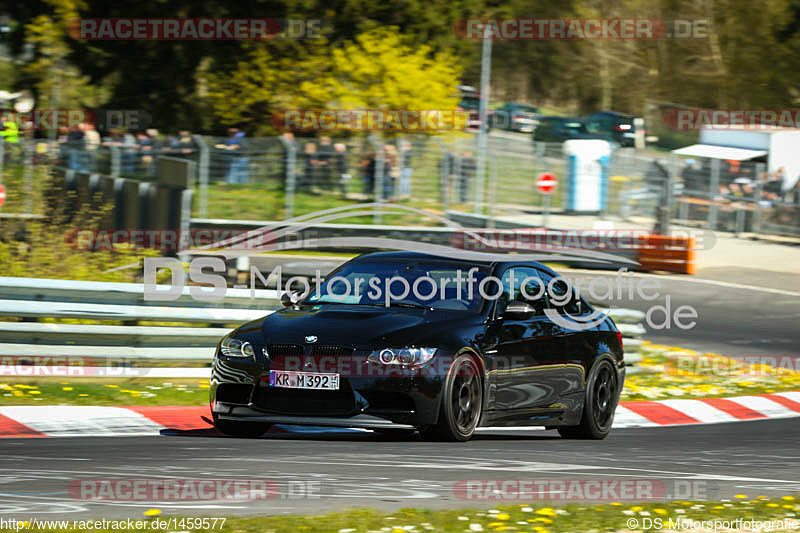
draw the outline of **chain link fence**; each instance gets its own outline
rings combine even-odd
[[[17,143],[0,143],[0,177],[13,171],[21,177],[20,186],[28,191],[37,186],[32,169],[38,165],[58,165],[78,171],[147,180],[155,179],[159,156],[187,158],[197,162],[197,187],[193,208],[193,217],[262,220],[280,220],[324,209],[367,202],[395,202],[432,211],[444,216],[468,215],[488,225],[510,220],[540,226],[545,210],[566,215],[570,196],[584,194],[569,177],[570,161],[559,143],[533,143],[527,135],[492,134],[489,138],[486,176],[478,177],[475,135],[449,136],[411,135],[382,138],[373,135],[347,138],[295,138],[291,135],[269,138],[250,138],[243,136],[216,137],[184,134],[167,139],[111,137],[91,147],[67,140],[22,139]],[[663,223],[733,232],[800,236],[800,185],[784,191],[780,172],[767,173],[765,164],[701,158],[682,159],[670,154],[642,153],[630,148],[619,148],[603,163],[605,176],[603,208],[589,216],[635,223],[640,227],[658,228]],[[547,171],[558,176],[558,185],[549,197],[537,191],[536,176]],[[369,217],[373,223],[419,223],[412,216],[383,216],[377,212]],[[369,222],[363,215],[358,221]]]

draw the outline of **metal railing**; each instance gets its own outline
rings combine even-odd
[[[222,304],[227,307],[198,307],[203,303],[190,299],[189,288],[171,306],[153,305],[144,299],[144,287],[140,284],[0,277],[0,316],[35,319],[85,319],[93,321],[121,321],[126,325],[76,324],[41,322],[0,322],[0,357],[86,357],[143,361],[200,361],[210,363],[216,343],[235,326],[268,315],[280,306],[277,290],[228,289]],[[638,352],[645,329],[642,325],[644,314],[638,311],[623,309],[610,309],[609,314],[617,323],[625,338],[626,360],[631,364],[638,361]],[[230,327],[184,327],[160,325],[135,325],[139,322],[226,324]]]

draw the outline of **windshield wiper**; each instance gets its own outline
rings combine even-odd
[[[402,302],[390,302],[389,307],[401,307],[421,309],[432,310],[433,308],[429,306],[426,306],[414,303]]]

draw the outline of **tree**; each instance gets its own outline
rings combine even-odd
[[[282,43],[255,43],[249,46],[246,57],[229,70],[212,72],[207,75],[208,95],[216,115],[227,125],[242,127],[258,135],[272,134],[276,132],[269,119],[270,114],[286,109],[454,109],[459,101],[456,94],[460,71],[457,60],[446,52],[435,53],[426,45],[412,46],[410,37],[399,34],[395,28],[380,28],[360,34],[353,40],[331,47],[324,39],[300,46],[291,54],[275,52],[277,48],[287,46]]]

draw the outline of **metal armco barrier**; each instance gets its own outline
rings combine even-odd
[[[131,323],[146,321],[223,325],[228,327],[209,327],[43,323],[39,322],[0,322],[0,357],[22,358],[39,357],[78,357],[117,358],[125,360],[196,360],[210,362],[217,342],[235,326],[268,315],[280,307],[278,291],[262,290],[251,291],[243,289],[229,289],[222,303],[223,308],[201,307],[202,303],[190,299],[188,286],[181,297],[168,305],[145,305],[142,284],[0,277],[0,316],[35,319],[54,318],[58,319],[73,318]],[[638,352],[645,329],[642,323],[645,313],[628,309],[605,309],[623,333],[628,365],[638,361]]]

